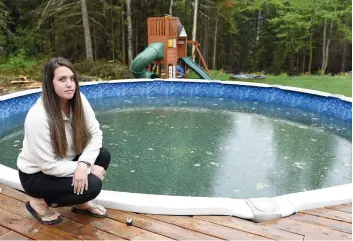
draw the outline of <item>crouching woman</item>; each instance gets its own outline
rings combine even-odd
[[[30,200],[26,203],[26,207],[36,220],[43,224],[56,224],[63,220],[60,213],[51,208],[71,205],[73,211],[96,217],[107,217],[107,212],[104,207],[93,204],[92,200],[97,197],[101,190],[104,177],[110,161],[110,154],[108,150],[102,147],[102,132],[93,110],[84,95],[80,91],[76,73],[71,62],[58,56],[46,63],[44,67],[43,90],[41,96],[28,112],[25,121],[23,147],[18,157],[17,162],[21,184],[26,193],[30,196]]]

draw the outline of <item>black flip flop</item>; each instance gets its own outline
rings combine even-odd
[[[28,200],[25,204],[26,208],[36,220],[42,224],[51,225],[57,224],[61,222],[63,220],[61,216],[60,216],[56,219],[49,221],[44,221],[41,219],[50,215],[52,215],[52,213],[48,213],[41,215],[38,214],[31,206],[29,201]]]
[[[93,217],[100,218],[104,218],[108,216],[107,211],[106,209],[106,211],[103,215],[99,214],[93,213],[87,209],[79,209],[75,206],[74,205],[71,209],[72,212],[77,213],[86,214]],[[98,209],[98,205],[96,205],[92,206],[96,209]]]

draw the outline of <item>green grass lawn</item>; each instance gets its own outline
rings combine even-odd
[[[239,80],[239,81],[263,83],[268,84],[288,86],[317,90],[335,94],[339,94],[347,96],[352,98],[352,76],[345,76],[341,75],[337,76],[317,76],[313,75],[307,76],[298,76],[290,77],[285,75],[281,75],[277,76],[269,75],[266,79],[260,80]],[[227,74],[221,71],[211,71],[211,75],[214,79],[221,80],[230,80],[231,74]],[[191,72],[188,77],[194,79],[199,78],[195,73]]]

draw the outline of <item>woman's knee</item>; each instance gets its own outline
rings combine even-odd
[[[90,195],[94,198],[98,196],[101,191],[102,187],[102,180],[96,176],[92,174],[91,174],[89,175],[88,176],[88,190],[86,191],[88,195]]]
[[[97,159],[99,160],[97,164],[98,165],[102,166],[105,170],[107,169],[110,163],[111,157],[111,155],[108,149],[104,147],[103,146],[100,150],[100,152]]]
[[[100,150],[100,154],[104,160],[107,160],[105,161],[110,162],[111,156],[111,155],[108,149],[104,147],[103,146]]]

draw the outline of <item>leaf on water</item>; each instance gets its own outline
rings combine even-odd
[[[293,163],[293,165],[294,166],[300,169],[304,169],[304,167],[306,164],[307,163],[300,162],[297,162]]]
[[[256,189],[259,190],[263,190],[261,189],[265,188],[269,187],[269,185],[265,183],[259,183],[256,185]]]
[[[211,165],[215,166],[219,166],[219,164],[215,162],[210,162]]]

